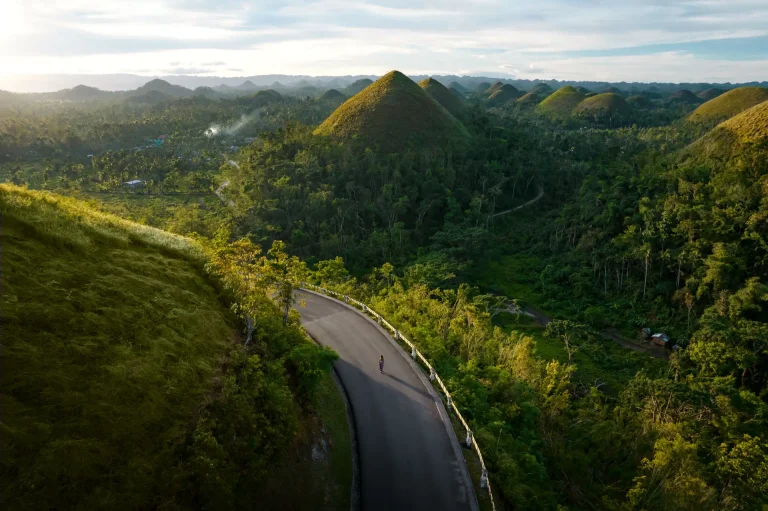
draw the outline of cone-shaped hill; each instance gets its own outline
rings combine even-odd
[[[643,95],[632,95],[625,100],[631,106],[635,108],[643,109],[648,108],[653,104],[650,99]]]
[[[711,88],[700,92],[696,94],[701,100],[708,101],[713,99],[726,92],[725,90],[717,88]]]
[[[701,105],[689,116],[688,120],[695,122],[715,122],[727,119],[753,106],[768,100],[768,88],[754,87],[740,87],[729,91],[712,99]]]
[[[528,105],[534,105],[539,103],[540,98],[537,94],[533,92],[529,92],[521,97],[516,101],[517,104]]]
[[[462,100],[448,89],[442,84],[432,78],[428,78],[418,83],[419,86],[436,101],[452,114],[456,117],[459,117],[464,109],[464,105]]]
[[[550,95],[539,104],[537,108],[540,113],[554,117],[564,117],[570,115],[575,108],[584,100],[584,95],[579,92],[572,86],[566,86],[559,89]]]
[[[501,90],[504,85],[504,83],[499,81],[495,83],[486,89],[483,94],[484,96],[489,97],[495,92]]]
[[[454,81],[449,84],[448,88],[450,89],[454,89],[462,93],[466,93],[467,89],[457,82],[455,81]]]
[[[347,99],[345,95],[339,91],[335,89],[330,89],[321,94],[318,98],[321,101],[331,102],[332,103],[337,102],[341,102]]]
[[[697,158],[706,157],[713,157],[719,159],[725,159],[737,154],[744,145],[752,143],[756,144],[768,140],[768,101],[763,101],[721,123],[714,129],[686,149],[687,154]]]
[[[463,125],[419,86],[399,71],[392,71],[375,82],[363,91],[349,99],[336,110],[315,130],[314,134],[349,139],[356,138],[379,145],[383,150],[397,150],[407,147],[444,147],[467,140],[468,134]]]
[[[630,108],[626,101],[619,95],[615,93],[602,93],[585,99],[578,104],[575,109],[576,114],[583,117],[607,119],[626,116],[630,113]]]
[[[689,103],[691,104],[700,103],[700,99],[694,94],[689,90],[685,89],[681,89],[674,93],[671,97],[671,101],[681,103]]]
[[[509,84],[504,84],[491,94],[488,99],[488,106],[494,107],[499,106],[516,101],[522,95],[518,89]]]
[[[539,97],[543,97],[552,93],[552,88],[548,84],[544,83],[537,83],[531,90],[531,92],[536,93]]]
[[[487,82],[480,82],[475,88],[474,92],[479,95],[481,95],[485,93],[491,86],[491,84]]]
[[[363,79],[360,79],[354,82],[345,88],[341,91],[347,96],[350,97],[360,92],[374,82],[367,78]]]

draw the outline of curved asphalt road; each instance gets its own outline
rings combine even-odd
[[[336,350],[340,357],[336,364],[337,371],[347,391],[354,413],[360,460],[361,507],[364,511],[379,510],[469,510],[474,508],[474,491],[465,484],[465,467],[459,465],[455,449],[442,418],[445,409],[440,410],[421,379],[376,323],[341,303],[312,293],[299,292],[299,298],[305,301],[306,307],[298,307],[304,327],[317,341]],[[382,354],[385,360],[384,374],[379,374],[378,361]]]

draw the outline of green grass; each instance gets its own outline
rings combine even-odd
[[[619,95],[615,93],[602,93],[585,99],[578,104],[575,109],[576,114],[582,116],[609,118],[615,116],[624,116],[629,113],[630,108],[626,101]]]
[[[352,96],[359,93],[373,83],[373,81],[367,78],[359,79],[343,89],[343,93],[348,96]]]
[[[522,94],[513,86],[505,83],[502,87],[490,94],[488,98],[488,106],[499,106],[516,101]]]
[[[685,154],[700,158],[704,157],[727,158],[738,153],[739,149],[746,144],[763,142],[768,136],[768,101],[764,101],[738,114],[723,122],[703,137],[687,148]]]
[[[700,92],[696,95],[701,99],[707,101],[713,99],[726,92],[725,90],[717,88],[711,88]]]
[[[462,99],[453,93],[438,81],[431,78],[428,78],[418,83],[419,86],[437,102],[453,115],[459,117],[464,110],[464,104]]]
[[[540,98],[537,94],[533,92],[529,92],[515,101],[519,104],[526,104],[531,105],[536,104],[540,102]]]
[[[713,122],[725,120],[746,110],[758,104],[768,100],[768,88],[754,87],[740,87],[729,91],[710,100],[698,107],[687,119],[693,122]]]
[[[398,71],[391,71],[361,92],[348,100],[337,109],[315,130],[314,134],[345,139],[357,138],[367,143],[373,143],[386,150],[401,150],[406,147],[449,147],[453,144],[465,141],[468,135],[463,125],[413,81]]]
[[[265,509],[322,510],[346,510],[350,508],[352,477],[352,459],[351,442],[345,405],[339,389],[328,372],[323,377],[312,400],[311,409],[301,420],[301,430],[285,459],[272,469],[270,476],[264,483],[259,501]]]
[[[566,86],[559,89],[547,97],[538,105],[537,110],[541,113],[551,117],[560,118],[569,116],[577,106],[584,99],[584,95],[571,86]]]
[[[685,103],[689,103],[693,104],[701,102],[699,98],[689,90],[685,89],[682,89],[677,91],[671,96],[671,100],[676,102]]]
[[[320,101],[337,102],[345,101],[347,98],[344,94],[339,91],[335,89],[330,89],[321,94],[318,98]]]
[[[200,249],[187,239],[100,213],[75,200],[0,184],[2,267],[2,416],[2,491],[6,508],[145,508],[172,477],[175,450],[185,439],[195,415],[207,399],[227,346],[235,335],[233,318],[202,270],[204,261]]]

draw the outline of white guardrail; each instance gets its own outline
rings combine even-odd
[[[412,342],[408,340],[405,336],[382,316],[367,305],[355,299],[337,292],[308,283],[302,283],[302,287],[319,292],[324,295],[328,295],[336,298],[345,303],[355,305],[363,312],[375,318],[378,323],[391,331],[395,339],[404,342],[411,350],[411,356],[415,361],[420,360],[429,371],[429,380],[437,383],[447,400],[447,407],[453,410],[466,431],[465,444],[476,451],[482,467],[480,483],[481,488],[487,489],[493,510],[495,511],[495,504],[488,478],[488,474],[480,448],[474,440],[472,431],[455,404],[450,394],[433,367]]]

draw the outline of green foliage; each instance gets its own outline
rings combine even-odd
[[[323,377],[330,372],[334,361],[338,359],[338,355],[330,348],[324,347],[309,343],[305,343],[297,346],[289,353],[288,358],[289,363],[291,364],[298,379],[298,386],[301,393],[307,397],[313,397]]]
[[[212,381],[233,332],[233,322],[213,285],[204,278],[202,250],[189,240],[93,211],[81,202],[0,184],[0,213],[2,217],[2,291],[3,331],[2,357],[3,417],[2,492],[6,506],[15,508],[104,507],[136,508],[159,504],[175,462],[176,450],[184,443],[189,422],[211,391]]]

